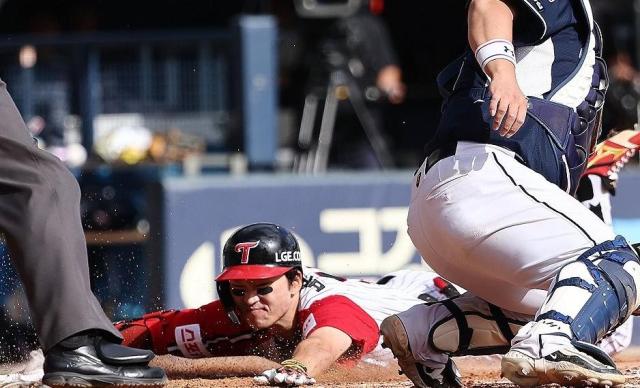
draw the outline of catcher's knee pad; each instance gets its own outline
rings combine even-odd
[[[533,317],[520,314],[516,317],[512,312],[509,317],[499,308],[476,297],[472,299],[463,297],[444,300],[436,303],[443,305],[450,313],[434,323],[429,332],[428,337],[429,345],[437,351],[453,355],[477,355],[503,353],[508,350],[511,340],[517,331]]]
[[[640,283],[640,261],[636,252],[623,237],[619,236],[612,240],[599,244],[583,253],[576,261],[562,267],[536,320],[549,319],[568,324],[575,339],[593,344],[629,317],[639,305],[637,287]]]

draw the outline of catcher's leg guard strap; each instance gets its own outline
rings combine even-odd
[[[473,355],[492,354],[504,352],[508,349],[515,332],[529,320],[530,316],[525,317],[521,314],[509,317],[498,307],[477,299],[467,300],[463,297],[438,302],[447,308],[451,314],[434,323],[428,335],[429,346],[438,351],[453,355]]]
[[[511,331],[511,327],[509,326],[509,322],[504,314],[500,308],[492,304],[488,303],[490,310],[495,321],[502,334],[506,339],[510,343],[514,337],[514,333]]]
[[[547,299],[535,321],[551,319],[568,325],[575,339],[594,344],[607,333],[625,320],[638,306],[637,284],[640,284],[640,261],[637,254],[619,235],[615,240],[605,242],[597,245],[583,253],[575,262],[568,264],[561,269]],[[556,300],[555,293],[560,289],[572,288],[576,291],[564,292],[564,300]],[[571,306],[565,305],[571,297]],[[584,291],[588,292],[590,296],[584,297]],[[550,310],[548,306],[556,306]],[[573,303],[582,304],[577,306]]]
[[[453,300],[443,300],[441,303],[450,311],[454,319],[455,319],[458,330],[458,338],[457,351],[464,349],[468,349],[471,338],[473,334],[473,330],[469,328],[467,323],[465,314],[460,309]],[[437,347],[434,343],[434,348],[438,348]],[[430,342],[433,338],[431,335]]]

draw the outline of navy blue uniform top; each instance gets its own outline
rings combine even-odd
[[[490,81],[478,64],[470,48],[460,57],[446,67],[438,76],[438,85],[444,98],[443,114],[434,138],[426,147],[427,156],[434,150],[456,141],[469,141],[499,145],[515,152],[526,165],[563,189],[570,190],[587,156],[591,134],[600,125],[595,125],[596,90],[602,71],[596,72],[596,53],[601,45],[594,33],[594,25],[588,0],[511,0],[508,4],[514,8],[513,38],[516,60],[516,77],[521,90],[531,100],[526,122],[512,138],[504,138],[491,129],[492,118],[488,112],[490,97],[488,88]],[[572,130],[577,135],[576,139],[571,139]],[[534,119],[530,118],[533,113],[539,115]]]

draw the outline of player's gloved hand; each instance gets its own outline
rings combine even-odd
[[[266,370],[260,375],[253,378],[255,382],[262,385],[283,385],[281,384],[296,386],[315,384],[316,380],[308,375],[306,366],[299,361],[294,359],[288,359],[281,363],[282,367],[279,368]]]

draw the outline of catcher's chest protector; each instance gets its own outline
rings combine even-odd
[[[438,76],[438,85],[444,98],[442,118],[434,140],[427,147],[427,155],[445,144],[461,140],[500,145],[515,152],[524,164],[567,192],[574,193],[600,129],[600,117],[608,82],[606,66],[601,57],[602,43],[599,28],[592,19],[590,7],[587,0],[577,1],[520,0],[514,4],[519,7],[514,24],[513,38],[517,63],[516,71],[520,87],[529,100],[527,118],[518,132],[511,138],[504,138],[490,128],[493,119],[489,114],[489,80],[479,66],[470,50],[446,67]]]

